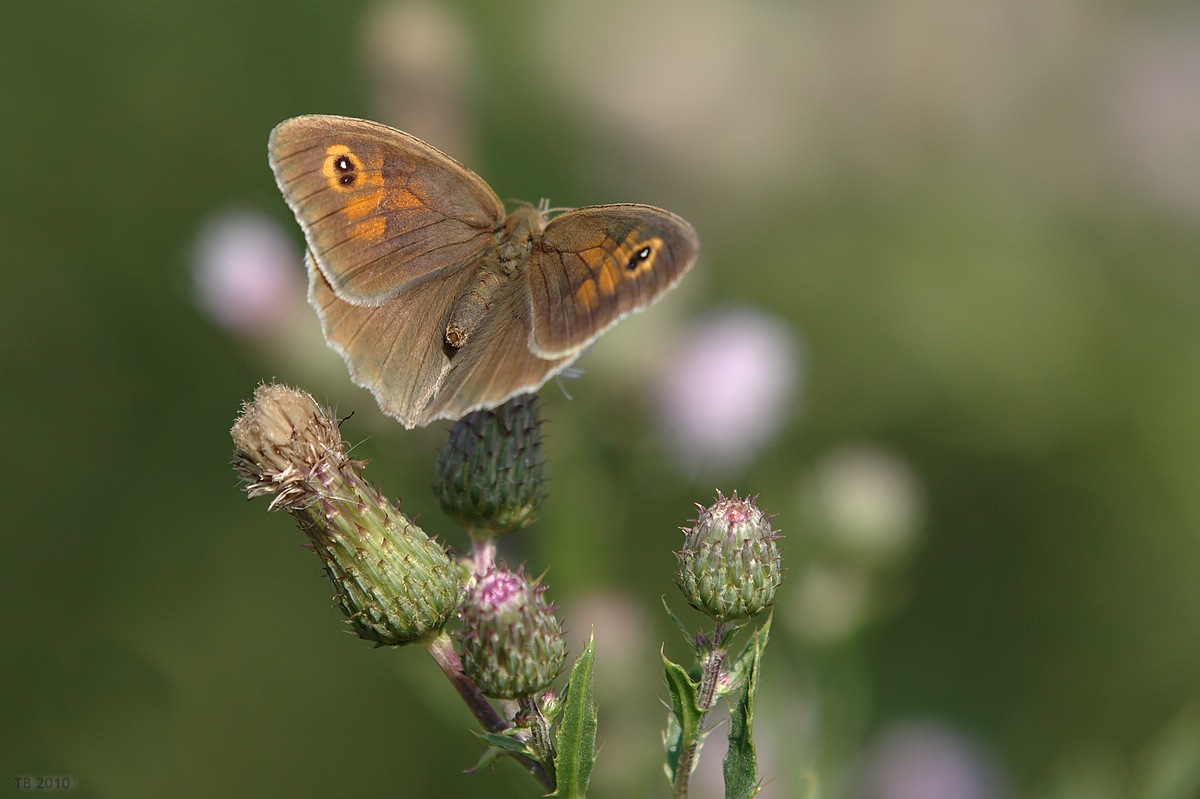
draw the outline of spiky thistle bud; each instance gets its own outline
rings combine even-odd
[[[716,504],[706,509],[698,505],[700,513],[692,528],[682,528],[686,536],[683,550],[676,553],[679,563],[677,582],[689,604],[719,622],[735,621],[748,619],[773,604],[782,577],[776,532],[772,531],[769,517],[756,506],[754,499],[740,499],[735,491],[730,499],[718,492]]]
[[[521,570],[515,573],[502,567],[495,567],[477,579],[469,589],[463,605],[462,658],[464,671],[486,696],[499,699],[512,699],[530,696],[548,687],[562,668],[567,653],[561,625],[552,607],[543,597],[545,586],[529,583]]]
[[[544,496],[544,468],[540,448],[540,424],[537,394],[523,394],[494,409],[475,411],[455,422],[435,466],[434,491],[443,510],[467,529],[473,536],[495,537],[518,529],[534,521]]]
[[[295,519],[324,563],[325,572],[336,590],[336,599],[357,636],[381,645],[400,645],[424,640],[438,633],[457,608],[462,589],[458,570],[442,548],[361,477],[362,462],[348,458],[335,417],[305,392],[279,385],[262,385],[256,390],[254,402],[246,403],[231,432],[237,450],[233,467],[245,479],[248,497],[272,495],[270,509],[283,508]]]

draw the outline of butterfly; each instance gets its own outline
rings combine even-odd
[[[269,161],[279,187],[306,236],[310,304],[316,309],[327,342],[345,358],[353,382],[372,391],[382,410],[410,428],[496,406],[517,395],[534,391],[572,364],[591,343],[621,319],[650,305],[678,283],[695,261],[699,245],[695,230],[681,217],[649,205],[615,204],[582,207],[551,217],[545,207],[521,206],[509,213],[488,184],[465,166],[415,137],[379,123],[345,117],[309,115],[283,121],[269,135]]]

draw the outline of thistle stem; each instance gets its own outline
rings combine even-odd
[[[702,733],[707,715],[715,703],[717,686],[722,667],[727,657],[727,651],[724,647],[724,640],[730,626],[719,621],[711,638],[707,643],[702,653],[701,677],[697,692],[697,704],[702,711],[696,729]],[[688,796],[690,777],[695,765],[701,734],[694,738],[681,741],[681,750],[676,771],[675,799],[684,799]]]
[[[447,633],[443,631],[426,643],[426,647],[436,662],[486,732],[499,733],[512,725],[500,716],[492,705],[464,672],[459,658]],[[555,780],[539,762],[521,755],[513,755],[516,760],[549,791],[555,791]]]
[[[490,571],[495,562],[496,547],[494,538],[488,535],[472,535],[472,570],[477,577],[485,574]]]

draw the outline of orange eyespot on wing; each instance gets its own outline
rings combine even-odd
[[[563,214],[550,222],[534,251],[529,284],[533,328],[530,347],[544,359],[577,353],[622,318],[651,305],[677,283],[693,264],[699,247],[695,232],[687,222],[668,212],[648,206],[630,204],[586,207]]]
[[[333,144],[326,148],[327,156],[322,167],[322,173],[329,182],[331,188],[337,191],[350,191],[358,188],[364,179],[364,167],[362,162],[356,154],[345,144]],[[382,185],[381,175],[379,171],[382,162],[375,164],[374,175],[375,179],[374,183],[378,186]]]
[[[635,230],[627,235],[624,241],[617,244],[608,239],[601,240],[593,247],[578,253],[590,270],[592,276],[580,288],[590,287],[590,293],[598,297],[614,297],[622,285],[628,283],[635,292],[640,289],[637,279],[652,270],[658,252],[663,246],[663,239],[657,236],[645,238],[642,232]]]
[[[376,123],[339,117],[311,116],[289,119],[275,128],[270,137],[269,157],[278,185],[304,231],[310,252],[335,294],[351,303],[379,305],[412,281],[443,269],[468,266],[471,260],[494,245],[505,216],[502,204],[482,179],[456,161],[414,137]]]
[[[343,143],[326,146],[326,157],[321,170],[328,183],[329,188],[336,192],[355,195],[347,198],[344,214],[353,236],[364,239],[367,243],[378,242],[387,233],[387,217],[381,210],[386,195],[383,187],[382,158],[376,157],[370,165],[366,166],[356,153]]]

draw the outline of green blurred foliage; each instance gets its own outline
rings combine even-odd
[[[686,284],[651,312],[621,324],[583,360],[584,379],[544,390],[551,495],[538,525],[504,542],[565,608],[603,591],[635,600],[644,647],[625,700],[606,702],[605,638],[596,638],[601,751],[593,784],[605,795],[660,795],[658,639],[678,648],[657,603],[671,588],[678,531],[717,488],[758,494],[784,533],[788,571],[763,672],[760,716],[784,713],[774,745],[757,736],[767,775],[817,766],[826,797],[872,732],[897,717],[930,717],[971,734],[1023,795],[1045,790],[1067,767],[1108,752],[1122,770],[1200,693],[1200,199],[1200,167],[1196,107],[1200,21],[1181,4],[985,3],[973,14],[934,3],[751,3],[735,13],[719,3],[489,3],[446,5],[466,47],[457,152],[505,198],[552,199],[557,206],[633,200],[667,206],[694,222],[704,247]],[[369,4],[18,0],[2,4],[0,218],[7,284],[0,296],[9,521],[4,524],[1,775],[73,775],[80,796],[344,795],[523,796],[537,789],[515,767],[466,777],[477,751],[469,717],[421,651],[373,650],[343,634],[316,562],[286,518],[244,501],[230,466],[229,424],[260,379],[290,380],[356,414],[342,428],[385,491],[451,545],[464,546],[427,487],[444,426],[408,433],[382,421],[318,342],[291,354],[223,332],[198,306],[189,272],[196,232],[229,207],[257,209],[301,241],[265,163],[267,131],[300,112],[383,118],[387,91],[363,45],[381,19]],[[670,352],[703,313],[736,303],[784,318],[805,342],[804,394],[771,445],[748,468],[711,474],[680,469],[655,427],[648,370],[635,367],[645,349]],[[923,503],[920,547],[870,575],[871,607],[844,637],[815,644],[789,627],[789,591],[813,553],[804,486],[824,456],[849,442],[868,442],[898,456],[918,479]],[[585,638],[592,619],[567,617],[567,626]],[[604,771],[636,772],[636,789]],[[419,92],[401,81],[399,105]]]

